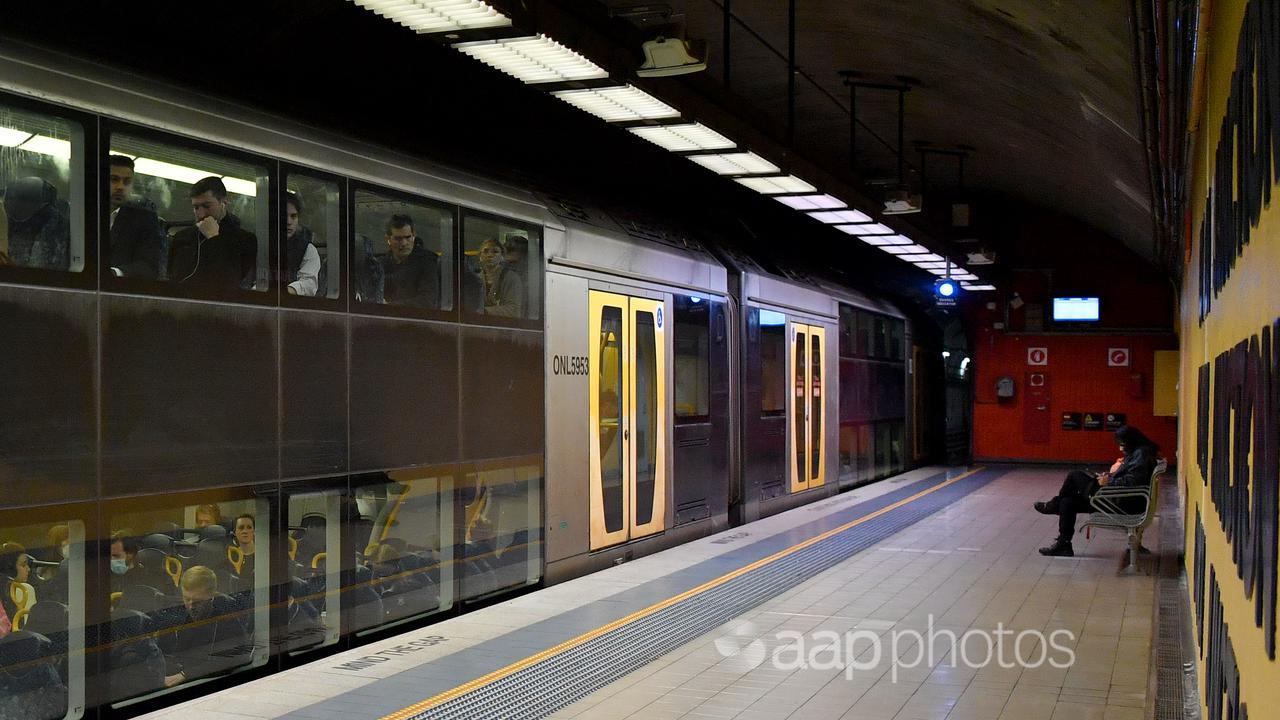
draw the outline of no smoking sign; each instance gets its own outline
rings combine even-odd
[[[1126,367],[1130,365],[1130,350],[1127,348],[1108,348],[1108,367]]]
[[[1029,347],[1027,350],[1027,364],[1030,366],[1047,366],[1048,362],[1048,351],[1047,347]]]

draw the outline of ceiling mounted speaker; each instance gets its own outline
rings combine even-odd
[[[637,70],[637,75],[643,77],[660,77],[686,74],[706,70],[706,62],[695,57],[691,54],[689,45],[683,39],[659,37],[642,44],[646,62]]]

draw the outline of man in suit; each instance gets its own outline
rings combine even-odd
[[[152,279],[164,279],[167,238],[155,207],[147,200],[134,200],[130,198],[134,176],[134,161],[126,155],[109,155],[110,205],[110,241],[109,264],[114,275]]]

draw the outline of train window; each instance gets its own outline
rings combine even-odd
[[[869,313],[862,311],[856,311],[856,354],[863,357],[871,355],[873,345],[872,341],[873,331],[873,316]]]
[[[337,642],[340,634],[340,554],[342,491],[332,490],[291,495],[287,504],[289,578],[286,590],[287,602],[286,630],[279,646],[283,652],[294,652],[326,646]]]
[[[887,320],[882,316],[877,315],[872,317],[874,323],[872,356],[878,358],[883,358],[888,356],[887,345],[888,341]]]
[[[888,319],[889,343],[889,359],[899,360],[903,359],[903,346],[904,322],[896,319]]]
[[[842,304],[839,307],[839,356],[844,357],[851,357],[856,354],[857,312],[853,307]]]
[[[450,310],[453,306],[453,211],[446,207],[365,190],[355,192],[353,269],[357,300],[361,302],[404,306],[432,310]]]
[[[464,253],[460,283],[461,304],[465,312],[493,317],[504,317],[536,320],[540,318],[541,298],[541,232],[537,228],[508,220],[467,213],[463,228]]]
[[[113,502],[106,513],[110,526],[112,572],[108,599],[110,616],[108,631],[111,648],[104,667],[106,701],[121,704],[191,682],[259,666],[267,661],[271,526],[267,500],[235,495],[175,502],[130,499]]]
[[[710,372],[710,302],[704,298],[675,295],[674,351],[675,409],[676,422],[680,424],[709,422]]]
[[[51,522],[32,524],[30,516],[20,520],[15,513],[0,516],[0,718],[47,720],[77,718],[83,715],[84,685],[83,627],[84,527],[80,521],[54,518]]]
[[[110,206],[108,268],[112,276],[167,281],[203,296],[224,296],[248,290],[261,292],[267,290],[270,220],[265,201],[269,190],[269,174],[266,166],[173,143],[116,133],[110,139],[107,161],[112,179],[106,190]]]
[[[540,516],[540,489],[541,464],[536,463],[486,469],[464,475],[461,499],[463,506],[464,535],[461,593],[464,599],[480,597],[506,588],[537,582],[540,576],[541,555]]]
[[[761,309],[759,313],[761,365],[761,416],[766,417],[781,416],[785,415],[787,381],[786,374],[787,344],[785,314]]]
[[[348,532],[359,556],[352,568],[343,570],[343,612],[352,631],[365,631],[450,607],[454,555],[451,474],[435,476],[421,470],[401,470],[379,474],[355,488],[357,513],[348,519]]]
[[[284,227],[280,267],[285,292],[291,295],[334,299],[340,296],[340,272],[339,249],[342,245],[341,216],[341,192],[339,183],[290,171],[284,182],[286,192],[280,206],[284,215]]]
[[[84,144],[82,127],[77,123],[54,116],[24,111],[0,105],[0,182],[3,186],[3,201],[0,205],[0,265],[56,271],[81,272],[85,266],[84,189]]]

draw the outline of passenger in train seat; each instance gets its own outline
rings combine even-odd
[[[58,201],[56,187],[41,178],[32,176],[16,179],[6,189],[4,195],[4,208],[7,219],[8,259],[14,265],[35,268],[66,271],[70,269],[70,228],[65,203]]]
[[[1135,427],[1126,425],[1116,430],[1115,439],[1123,455],[1109,471],[1095,474],[1080,470],[1074,470],[1068,473],[1057,495],[1049,500],[1034,503],[1034,509],[1043,514],[1056,514],[1059,518],[1059,533],[1053,545],[1039,549],[1041,555],[1070,557],[1074,555],[1072,544],[1077,513],[1092,511],[1090,500],[1101,486],[1147,487],[1158,460],[1158,446]],[[1130,505],[1133,512],[1141,512],[1140,498],[1120,499],[1119,504],[1123,507]]]
[[[10,619],[16,618],[20,610],[32,607],[36,601],[36,592],[30,581],[30,556],[26,553],[25,546],[12,542],[7,542],[0,546],[0,605],[3,605]]]
[[[506,238],[505,249],[505,260],[508,267],[519,275],[522,281],[527,281],[528,238],[522,235],[511,235]]]
[[[167,673],[164,686],[169,687],[230,669],[247,661],[249,652],[248,637],[238,616],[238,609],[232,599],[217,593],[218,579],[214,572],[205,566],[195,566],[186,570],[181,577],[180,586],[187,617],[185,623],[177,630],[172,647],[167,657]]]
[[[173,237],[168,260],[168,280],[213,292],[252,288],[256,279],[257,237],[242,227],[240,219],[230,212],[225,184],[219,177],[211,176],[198,181],[190,188],[189,195],[196,224],[181,230]]]
[[[129,536],[129,531],[115,531],[110,535],[109,558],[111,575],[110,584],[112,592],[120,592],[131,583],[130,573],[136,568],[137,541]]]
[[[153,203],[146,199],[133,199],[131,195],[134,173],[134,160],[128,156],[112,154],[108,157],[110,189],[109,204],[110,249],[109,260],[112,273],[117,276],[164,279],[168,239],[162,222]]]
[[[435,254],[427,251],[418,241],[412,218],[404,213],[390,216],[385,226],[385,239],[389,251],[381,260],[383,276],[383,301],[388,304],[401,304],[434,309],[440,307],[439,292],[439,261]]]
[[[223,523],[221,509],[215,504],[205,504],[197,507],[195,513],[195,519],[197,528],[203,529],[212,525],[220,525]]]
[[[314,244],[311,230],[301,224],[300,218],[303,207],[302,199],[295,192],[286,192],[285,204],[286,230],[287,292],[292,295],[315,296],[318,290],[318,279],[321,268],[321,258]]]
[[[484,314],[505,317],[524,317],[524,285],[519,275],[507,265],[505,250],[497,240],[491,238],[483,241],[479,249],[481,271],[485,286],[484,307]]]
[[[237,570],[237,574],[244,578],[251,577],[254,569],[256,546],[256,525],[254,516],[250,514],[240,514],[235,521],[235,529],[234,533],[236,545],[241,551],[243,558],[240,566]]]

